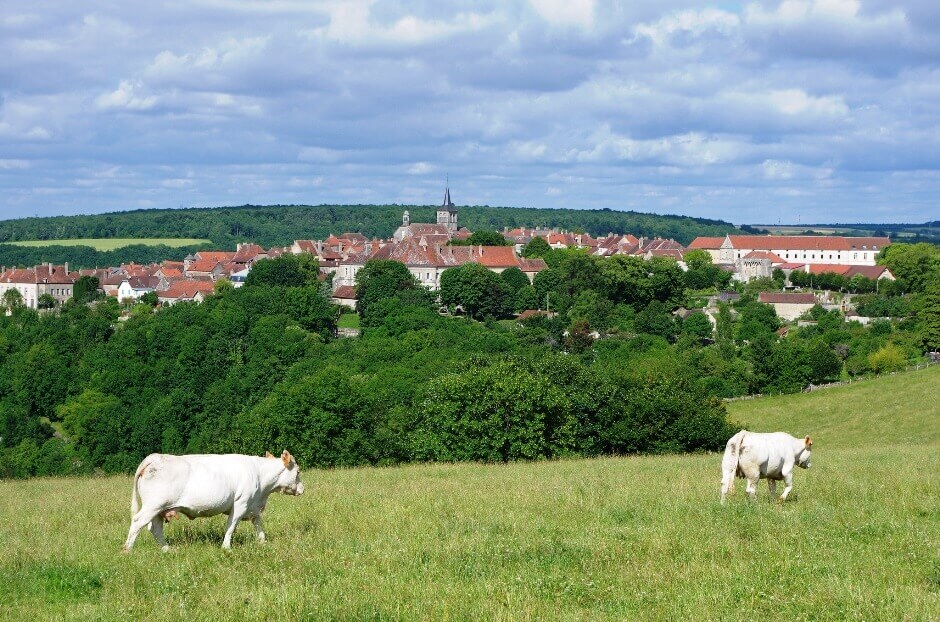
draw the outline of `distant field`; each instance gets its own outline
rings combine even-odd
[[[433,465],[304,472],[307,493],[301,498],[272,497],[265,516],[269,544],[256,545],[246,524],[238,529],[231,554],[220,551],[224,518],[174,521],[167,529],[172,551],[163,555],[145,531],[131,555],[119,554],[129,521],[130,478],[47,479],[0,483],[0,612],[5,619],[54,620],[258,620],[940,620],[940,417],[935,400],[940,391],[940,366],[926,370],[798,396],[732,403],[733,415],[756,429],[783,429],[817,438],[812,469],[796,473],[793,499],[785,504],[768,503],[765,483],[756,504],[744,502],[741,485],[726,507],[718,503],[720,455],[662,456],[490,465]]]
[[[207,243],[212,241],[205,239],[176,238],[89,238],[84,239],[43,240],[8,242],[4,242],[7,244],[30,247],[38,247],[55,245],[60,246],[88,246],[100,251],[107,251],[132,245],[146,245],[150,246],[163,245],[174,248]]]

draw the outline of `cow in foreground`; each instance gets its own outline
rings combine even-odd
[[[759,479],[767,479],[771,496],[776,496],[776,482],[782,479],[786,484],[779,500],[784,502],[792,489],[792,477],[794,465],[809,469],[812,445],[810,435],[801,440],[783,432],[769,433],[757,433],[741,430],[727,442],[722,464],[721,503],[725,502],[727,494],[733,493],[735,476],[747,479],[746,493],[752,501],[756,498],[756,490]]]
[[[279,459],[269,453],[262,457],[235,454],[219,455],[183,455],[151,454],[142,461],[135,473],[131,499],[131,524],[123,551],[131,550],[139,531],[147,525],[159,545],[166,552],[169,548],[163,533],[164,522],[181,514],[190,518],[214,516],[223,513],[229,516],[222,545],[222,549],[229,549],[235,528],[240,520],[252,520],[258,541],[265,542],[261,516],[271,492],[281,492],[291,495],[303,495],[304,487],[300,480],[300,469],[290,452],[284,450]]]

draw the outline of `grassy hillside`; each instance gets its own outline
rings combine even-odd
[[[641,457],[502,465],[442,465],[304,472],[308,493],[301,498],[272,497],[266,513],[267,545],[253,543],[249,526],[241,525],[231,554],[220,551],[223,518],[173,522],[168,529],[172,552],[162,554],[145,532],[131,555],[118,553],[128,525],[129,477],[0,482],[0,610],[7,619],[49,619],[250,620],[268,618],[324,620],[727,620],[927,620],[940,618],[940,447],[936,406],[938,368],[802,396],[734,403],[734,415],[755,428],[808,430],[819,440],[812,470],[797,473],[793,498],[785,504],[770,503],[763,485],[757,505],[743,502],[741,488],[724,508],[717,502],[720,455]],[[848,402],[872,412],[845,428],[835,405]],[[890,429],[879,422],[884,415],[894,421]]]
[[[56,246],[85,246],[93,248],[98,251],[108,251],[133,245],[158,246],[164,246],[175,248],[211,243],[206,239],[184,238],[87,238],[83,239],[64,239],[55,241]],[[49,246],[50,242],[46,240],[33,240],[27,241],[8,242],[13,245],[28,247],[38,247]]]
[[[91,215],[28,218],[0,221],[0,243],[24,240],[54,241],[81,238],[204,238],[221,248],[233,248],[237,242],[252,241],[265,246],[286,245],[297,239],[322,239],[333,233],[357,231],[369,236],[389,237],[401,223],[404,209],[410,212],[412,222],[435,222],[435,206],[371,205],[339,205],[293,206],[252,206],[163,210],[142,210]],[[542,209],[473,206],[458,208],[458,223],[473,230],[501,230],[505,227],[542,226],[584,230],[594,235],[605,235],[609,232],[629,232],[639,236],[663,236],[687,243],[699,235],[722,235],[739,231],[728,222],[707,219],[606,210]]]
[[[827,447],[868,447],[880,444],[940,443],[940,366],[933,366],[924,370],[861,381],[853,384],[815,392],[733,402],[728,405],[730,417],[748,429],[759,431],[783,430],[798,435],[810,434],[820,449]]]

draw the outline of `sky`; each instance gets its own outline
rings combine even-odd
[[[923,222],[940,218],[940,1],[796,0],[757,2],[550,0],[387,0],[110,0],[2,0],[0,12],[0,218],[196,206],[347,203],[440,204],[447,177],[457,205],[616,209],[717,218],[740,223]]]

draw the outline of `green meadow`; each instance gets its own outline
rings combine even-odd
[[[6,242],[6,244],[29,247],[62,246],[87,246],[99,251],[108,251],[133,245],[141,245],[152,246],[163,245],[168,247],[175,248],[206,243],[211,243],[206,239],[182,238],[86,238],[84,239],[42,240]]]
[[[742,484],[726,506],[719,505],[720,455],[670,455],[489,465],[447,464],[303,472],[307,493],[299,498],[272,496],[264,517],[269,543],[255,544],[249,524],[240,525],[230,553],[220,550],[224,518],[174,521],[166,530],[172,550],[164,555],[145,531],[130,555],[120,553],[129,522],[130,477],[0,481],[0,618],[18,620],[610,620],[938,620],[940,612],[940,365],[927,369],[804,394],[729,403],[732,418],[760,431],[782,430],[814,437],[813,469],[796,472],[794,493],[786,504],[772,503],[762,482],[757,503],[745,502]]]

